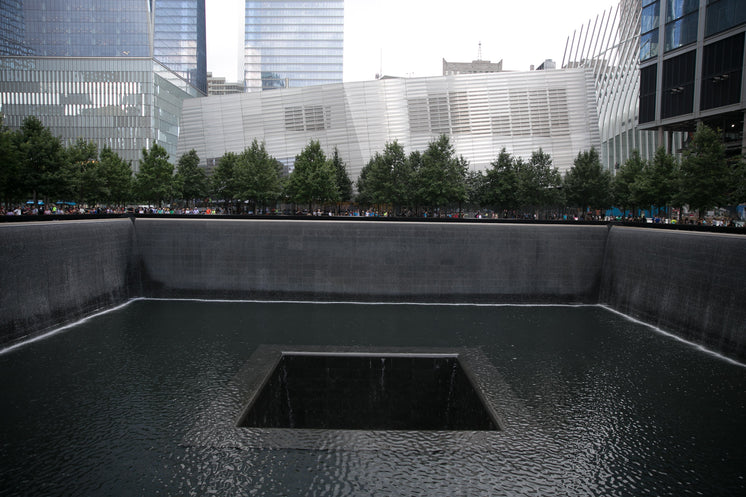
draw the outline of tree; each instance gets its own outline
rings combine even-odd
[[[82,203],[84,202],[94,204],[101,199],[103,187],[99,172],[98,153],[98,145],[92,141],[86,141],[81,137],[76,142],[64,149],[65,161],[61,171],[64,180],[59,184],[64,190],[64,197]]]
[[[503,147],[496,159],[492,161],[485,172],[484,189],[484,203],[496,210],[513,210],[519,207],[517,199],[518,191],[518,175],[515,165],[515,161],[505,148]]]
[[[421,194],[419,190],[420,172],[422,168],[423,160],[423,155],[420,151],[414,150],[407,157],[408,166],[411,172],[411,176],[409,190],[410,190],[410,203],[418,214],[419,208],[423,202]]]
[[[641,205],[640,201],[640,197],[635,186],[641,176],[646,165],[646,161],[641,158],[639,151],[633,150],[631,155],[619,169],[612,181],[612,194],[615,204],[620,207],[625,211],[630,208],[634,217],[636,214],[636,208]]]
[[[115,204],[122,205],[131,199],[132,193],[132,172],[131,165],[114,152],[109,147],[105,147],[101,150],[99,170],[103,185],[102,196],[101,200],[108,204]]]
[[[654,206],[659,210],[664,209],[676,199],[678,189],[677,185],[678,165],[675,158],[671,154],[667,153],[663,147],[659,147],[656,151],[654,158],[643,168],[642,173],[638,178],[635,188],[640,198],[647,202],[642,205]]]
[[[609,172],[602,168],[599,156],[594,147],[590,151],[580,152],[576,158],[572,167],[565,175],[564,184],[566,199],[569,205],[583,209],[605,209],[611,205],[610,185],[611,185]]]
[[[150,150],[143,148],[142,153],[142,159],[140,163],[140,169],[135,179],[136,197],[154,204],[161,205],[165,201],[173,198],[174,190],[174,178],[173,174],[174,168],[172,164],[168,161],[169,156],[164,147],[154,143]]]
[[[175,193],[187,202],[188,206],[193,200],[207,196],[208,188],[208,183],[205,171],[199,165],[200,159],[196,151],[193,149],[180,157],[177,166],[177,171],[174,179]]]
[[[455,158],[455,151],[447,135],[442,135],[437,139],[430,142],[426,150],[422,155],[422,161],[418,174],[418,194],[426,205],[433,208],[446,206],[458,203],[459,205],[467,199],[466,184],[466,172],[469,165],[463,157]]]
[[[22,201],[25,194],[22,174],[21,157],[19,151],[17,140],[19,135],[8,129],[3,123],[3,117],[0,112],[0,157],[3,157],[0,161],[0,200],[9,204]]]
[[[697,210],[701,217],[708,208],[726,205],[731,176],[725,154],[725,149],[717,132],[708,126],[700,124],[683,154],[683,158],[680,168],[680,196],[682,204],[688,204],[691,209]]]
[[[390,202],[392,196],[391,191],[391,168],[385,157],[386,148],[383,153],[376,152],[364,167],[358,180],[358,202],[366,204],[382,205]],[[386,147],[390,146],[387,142]]]
[[[488,205],[492,206],[495,210],[515,210],[518,206],[517,193],[518,195],[518,178],[516,162],[512,156],[503,148],[496,159],[491,163],[489,168],[486,170],[484,192],[484,202]]]
[[[517,177],[518,203],[526,210],[530,210],[537,216],[539,209],[557,205],[561,203],[561,195],[562,179],[557,169],[552,167],[552,161],[551,156],[540,149],[532,153],[531,159],[527,162],[517,162]]]
[[[251,145],[240,154],[234,168],[234,172],[236,188],[236,197],[243,200],[249,200],[258,208],[254,210],[262,210],[270,203],[276,202],[283,192],[282,172],[283,168],[282,164],[268,153],[263,142],[259,144],[255,138]]]
[[[746,160],[744,157],[740,157],[733,163],[730,183],[731,185],[728,202],[731,205],[737,205],[746,202]]]
[[[386,144],[382,153],[377,152],[364,168],[361,179],[358,183],[358,189],[360,193],[359,199],[376,205],[393,204],[395,211],[399,211],[402,206],[411,206],[414,202],[414,170],[404,151],[403,147],[396,140]]]
[[[61,177],[60,172],[63,161],[63,147],[60,139],[53,136],[49,130],[44,126],[39,119],[32,115],[24,119],[18,134],[18,145],[21,163],[21,178],[23,178],[23,190],[31,195],[35,203],[38,197],[48,198],[57,196],[64,192],[64,188],[61,184]]]
[[[484,204],[485,176],[481,171],[468,170],[466,175],[467,201],[472,207],[477,208]]]
[[[335,174],[336,183],[337,183],[339,201],[344,202],[352,200],[353,194],[353,185],[344,162],[339,155],[337,147],[335,147],[332,156],[331,161]]]
[[[296,158],[293,170],[289,177],[287,188],[287,192],[293,201],[300,204],[308,204],[311,211],[314,203],[323,203],[336,202],[339,197],[335,171],[330,161],[328,161],[318,141],[312,140]]]
[[[210,179],[210,188],[213,196],[229,203],[236,198],[237,184],[235,174],[236,165],[238,162],[238,154],[231,152],[226,152],[218,161],[218,163]]]

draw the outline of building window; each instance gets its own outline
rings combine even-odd
[[[656,108],[657,72],[657,64],[640,69],[640,94],[639,123],[645,123],[650,122],[655,120]]]
[[[640,39],[640,60],[643,61],[657,56],[658,52],[658,31],[657,29],[649,33],[642,35]]]
[[[746,23],[746,3],[742,0],[708,0],[705,25],[705,36],[710,36],[721,32],[741,24]]]
[[[666,7],[666,22],[669,22],[681,18],[690,13],[697,11],[699,6],[699,0],[668,0]]]
[[[663,62],[663,77],[661,97],[661,119],[692,113],[693,106],[696,52],[693,50]]]
[[[736,35],[706,46],[703,50],[700,109],[704,110],[734,104],[740,102],[741,96],[741,84],[743,68],[744,40],[744,33]]]
[[[696,41],[698,24],[698,0],[669,0],[666,6],[666,20],[664,50],[666,52],[687,45]]]
[[[640,53],[640,60],[643,61],[658,56],[658,44],[659,34],[658,30],[659,22],[660,5],[658,1],[654,1],[642,9],[641,24]]]

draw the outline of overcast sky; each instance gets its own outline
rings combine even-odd
[[[477,59],[480,41],[482,45],[482,59],[497,62],[502,59],[504,70],[528,70],[531,64],[537,66],[546,59],[553,59],[560,67],[568,36],[616,2],[612,0],[574,0],[570,2],[553,0],[360,0],[345,0],[344,81],[371,80],[381,69],[385,75],[418,77],[442,75],[442,59],[457,62],[467,62]],[[230,81],[238,80],[243,32],[244,0],[207,0],[207,69],[217,76],[224,76]]]

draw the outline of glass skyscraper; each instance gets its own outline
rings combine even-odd
[[[720,130],[727,153],[737,156],[746,153],[746,97],[744,93],[744,56],[746,52],[746,2],[742,0],[642,0],[641,22],[639,128],[656,131],[660,136],[678,131],[692,133],[700,122]]]
[[[247,91],[306,86],[342,82],[343,73],[344,0],[305,1],[301,0],[276,0],[254,1],[246,0],[245,5],[244,78]]]
[[[35,116],[66,144],[82,138],[111,148],[137,169],[142,149],[158,143],[174,156],[179,135],[181,104],[183,100],[206,93],[206,73],[204,0],[0,0],[0,108],[7,126],[18,127],[27,116]]]
[[[205,0],[155,0],[155,12],[153,54],[154,58],[179,75],[203,93],[207,95]]]

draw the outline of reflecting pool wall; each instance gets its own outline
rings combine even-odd
[[[746,369],[599,307],[448,306],[281,303],[210,303],[187,301],[138,301],[39,341],[0,355],[2,418],[0,425],[0,465],[3,477],[0,496],[134,495],[587,495],[743,495],[746,491]],[[233,424],[244,403],[234,382],[261,344],[367,347],[466,347],[482,350],[500,381],[500,395],[494,400],[505,429],[491,432],[361,432],[327,431],[317,437],[324,445],[313,448],[288,448],[266,436],[261,443],[236,444],[213,430],[217,423]],[[220,411],[233,415],[229,420],[211,418]]]
[[[746,361],[746,235],[680,232],[603,225],[460,223],[267,219],[171,218],[163,217],[84,222],[0,223],[0,252],[5,257],[0,274],[0,344],[12,343],[138,296],[166,298],[180,297],[218,299],[289,299],[351,301],[500,303],[601,303],[741,361]]]

